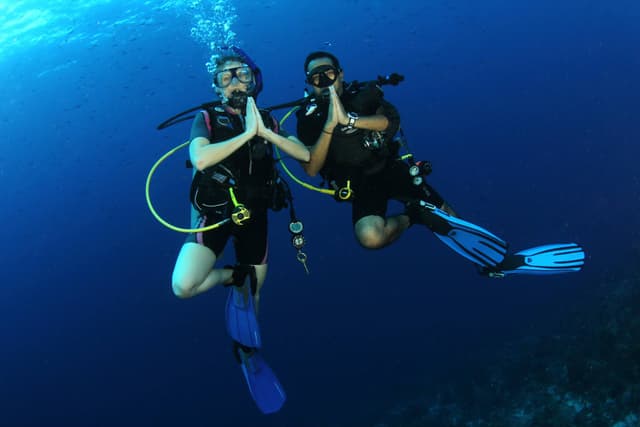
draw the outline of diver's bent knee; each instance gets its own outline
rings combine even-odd
[[[172,282],[172,290],[175,296],[182,299],[188,298],[193,296],[193,289],[195,288],[195,284],[189,284],[182,282]]]
[[[384,242],[383,236],[379,233],[371,229],[365,232],[361,232],[357,234],[357,240],[360,245],[365,248],[370,249],[377,249],[383,246]]]

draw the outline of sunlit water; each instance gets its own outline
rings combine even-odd
[[[161,2],[153,1],[126,1],[97,0],[78,2],[58,0],[49,2],[34,1],[0,2],[0,62],[11,55],[23,53],[34,47],[46,47],[55,48],[65,45],[77,44],[91,46],[113,36],[117,30],[144,26],[146,31],[161,31],[172,25],[172,18],[187,13],[192,17],[192,28],[188,31],[196,41],[205,45],[213,52],[221,46],[233,44],[236,40],[236,34],[231,27],[237,18],[233,4],[227,0],[208,1],[196,0],[187,1],[175,0]],[[72,62],[59,66],[68,67]]]

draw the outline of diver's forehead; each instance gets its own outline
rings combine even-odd
[[[313,60],[309,62],[307,69],[307,71],[313,70],[315,68],[320,66],[327,65],[333,66],[333,61],[329,58],[325,58],[321,57],[323,58],[318,58]]]
[[[233,68],[242,67],[244,64],[239,61],[235,60],[228,60],[230,61],[225,61],[222,65],[220,69],[222,70],[227,69]]]

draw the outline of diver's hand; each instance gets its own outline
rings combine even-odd
[[[265,138],[269,130],[265,125],[259,110],[253,98],[249,96],[247,104],[247,109],[253,109],[254,111],[255,119],[257,124],[257,128],[256,135],[260,137]]]
[[[245,129],[244,133],[251,137],[255,136],[258,131],[258,120],[262,121],[258,112],[257,114],[257,108],[256,108],[254,99],[251,97],[247,97],[247,104],[245,116]]]
[[[335,128],[338,124],[338,114],[341,104],[338,96],[333,86],[329,86],[329,93],[330,97],[328,111],[327,120],[324,126],[324,131],[331,133]]]
[[[337,122],[342,125],[348,125],[349,119],[346,112],[344,107],[338,95],[333,86],[331,86],[330,89],[331,102]]]

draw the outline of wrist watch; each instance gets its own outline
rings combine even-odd
[[[348,120],[348,124],[347,125],[348,129],[353,129],[355,126],[358,116],[356,113],[350,112],[348,113],[347,114]]]

